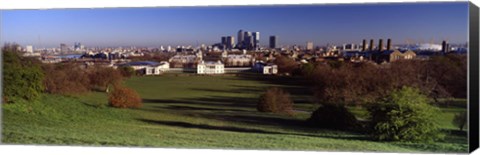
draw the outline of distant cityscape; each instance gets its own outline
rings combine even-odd
[[[202,74],[219,74],[249,70],[253,70],[267,74],[277,74],[276,67],[273,61],[277,55],[283,55],[293,59],[299,63],[311,63],[328,60],[355,62],[372,62],[378,64],[383,64],[403,59],[420,59],[425,60],[434,55],[457,54],[463,54],[467,53],[467,44],[449,44],[446,40],[439,44],[430,43],[399,45],[394,45],[392,39],[386,39],[386,45],[383,39],[378,39],[378,44],[375,43],[376,39],[364,39],[359,43],[347,43],[340,45],[329,44],[320,46],[315,46],[312,41],[308,41],[303,45],[281,46],[278,44],[280,37],[275,35],[268,36],[269,40],[268,47],[260,43],[260,32],[252,32],[243,30],[239,30],[236,37],[232,35],[219,37],[220,42],[212,45],[208,45],[202,44],[198,46],[194,46],[190,45],[173,47],[168,45],[157,47],[111,47],[107,48],[91,47],[86,46],[78,42],[73,43],[73,47],[62,42],[58,48],[35,48],[31,45],[22,46],[19,50],[24,51],[24,56],[35,57],[45,63],[76,62],[86,66],[97,64],[102,64],[111,67],[116,67],[124,65],[135,66],[135,70],[142,70],[143,74],[161,74],[168,71],[191,72]],[[156,55],[162,55],[161,62],[150,61],[140,62],[131,61],[143,57],[153,57]],[[206,71],[210,68],[213,71]],[[238,67],[244,67],[240,70]]]

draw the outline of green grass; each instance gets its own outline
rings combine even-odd
[[[193,148],[265,149],[288,150],[370,151],[395,152],[467,152],[467,137],[453,133],[448,135],[446,140],[429,144],[417,143],[379,142],[371,140],[368,135],[350,132],[318,129],[305,126],[305,120],[315,108],[309,90],[298,86],[303,84],[301,79],[290,78],[268,77],[261,79],[254,77],[220,76],[158,76],[156,77],[135,77],[125,81],[126,85],[138,91],[144,100],[144,106],[139,109],[118,109],[107,107],[107,95],[98,91],[75,97],[66,97],[55,95],[44,95],[38,102],[3,105],[2,136],[2,143],[24,144],[130,146]],[[257,112],[255,107],[260,93],[270,86],[276,86],[283,87],[291,93],[295,101],[295,109],[299,110],[295,117]],[[451,123],[454,113],[465,109],[457,107],[443,108],[438,118],[443,128],[447,130],[457,130]],[[359,117],[364,117],[365,112],[362,108],[352,107],[350,109]]]

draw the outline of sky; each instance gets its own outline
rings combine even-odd
[[[408,41],[418,43],[439,43],[443,40],[447,40],[451,43],[466,43],[468,35],[468,2],[432,3],[367,4],[342,4],[271,6],[237,6],[193,7],[168,7],[67,9],[27,10],[1,10],[1,31],[0,40],[1,44],[14,42],[23,46],[32,45],[37,48],[52,47],[59,47],[61,42],[71,46],[76,42],[80,42],[87,47],[105,47],[128,46],[154,47],[165,46],[212,44],[221,42],[221,36],[234,36],[237,42],[237,32],[241,29],[245,31],[260,32],[260,44],[268,47],[268,36],[277,35],[279,45],[298,45],[305,46],[307,41],[312,41],[316,47],[328,44],[361,43],[362,39],[373,40],[392,38],[393,44],[404,44]]]

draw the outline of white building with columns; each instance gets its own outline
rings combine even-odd
[[[220,61],[214,62],[210,61],[204,62],[206,61],[201,61],[197,66],[197,74],[223,74],[225,73],[224,64]]]

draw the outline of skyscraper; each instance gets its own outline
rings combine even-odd
[[[442,54],[446,54],[448,51],[448,44],[445,40],[443,41],[442,42],[442,46],[441,50]]]
[[[260,33],[261,32],[254,32],[252,33],[253,39],[252,38],[253,43],[253,47],[256,51],[259,47]]]
[[[276,48],[277,48],[277,36],[270,36],[269,41],[269,47],[273,49]]]
[[[60,51],[63,52],[68,52],[68,48],[66,44],[62,43],[60,45]]]
[[[253,44],[253,37],[251,32],[245,31],[244,34],[244,38],[243,43],[245,48],[250,50],[251,48],[252,50]]]
[[[310,41],[306,43],[306,50],[313,50],[313,42]]]
[[[238,39],[237,37],[238,43],[236,44],[240,47],[244,46],[243,45],[244,39],[244,34],[243,30],[239,30],[238,33]]]
[[[235,45],[234,36],[227,36],[226,39],[227,48],[230,49],[232,49],[234,46]]]
[[[221,36],[221,43],[222,45],[226,45],[227,43],[227,37],[223,36],[222,38]]]

